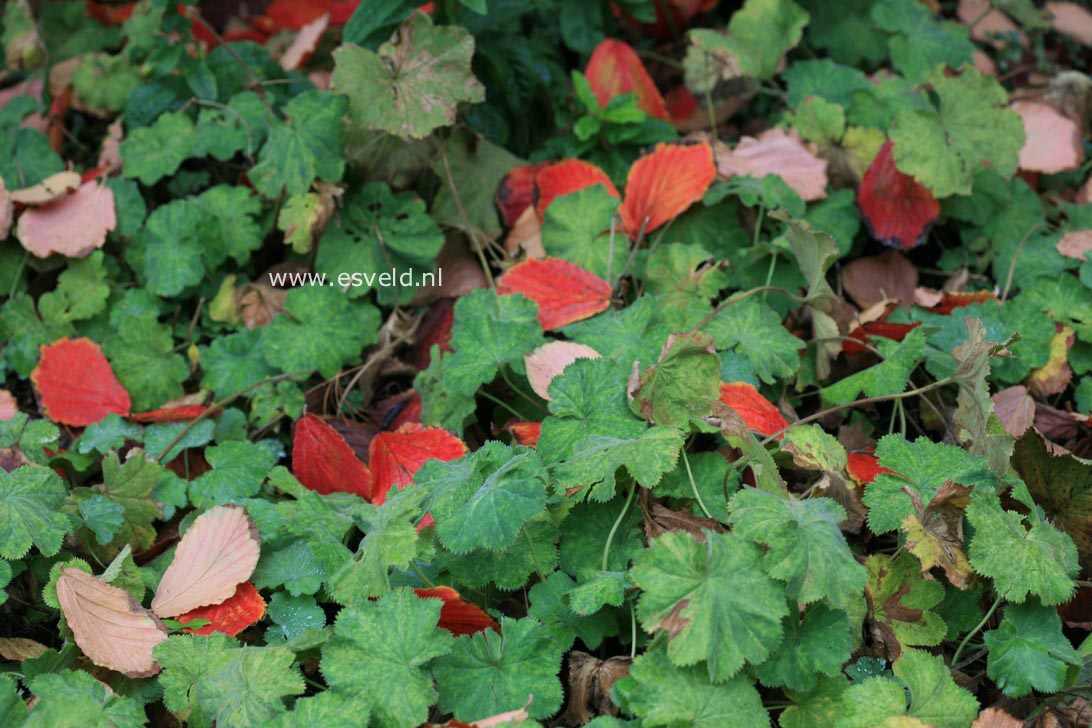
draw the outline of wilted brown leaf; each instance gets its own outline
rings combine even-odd
[[[566,725],[585,725],[597,716],[604,715],[617,716],[618,708],[610,698],[613,683],[629,674],[632,658],[619,656],[601,660],[589,654],[574,650],[568,656],[569,678],[569,700],[561,722]]]
[[[1015,438],[1019,438],[1033,425],[1035,416],[1035,402],[1028,393],[1027,388],[1021,385],[1017,385],[998,392],[991,397],[995,413],[1001,421],[1006,431]]]
[[[963,511],[970,502],[970,488],[948,481],[937,492],[927,505],[923,505],[921,498],[911,487],[902,488],[914,504],[915,514],[907,517],[900,527],[906,535],[906,548],[921,561],[922,573],[939,566],[953,585],[960,589],[966,589],[971,567],[964,552],[963,533]]]
[[[902,307],[908,309],[914,301],[914,296],[918,281],[918,270],[902,253],[895,250],[886,250],[878,255],[854,260],[845,266],[842,271],[842,284],[845,290],[861,308],[867,308],[888,299],[898,301]]]
[[[263,283],[250,283],[237,287],[234,294],[235,305],[247,329],[253,329],[269,325],[277,314],[282,313],[287,292]]]

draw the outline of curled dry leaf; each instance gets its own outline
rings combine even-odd
[[[372,475],[368,467],[360,461],[342,436],[315,415],[307,413],[296,424],[293,436],[292,467],[293,473],[304,486],[322,495],[338,492],[353,493],[369,500],[372,496]]]
[[[549,383],[570,364],[578,359],[596,359],[601,356],[596,350],[586,345],[567,341],[553,341],[536,348],[524,357],[527,377],[534,392],[547,401],[552,399],[548,393]]]
[[[602,40],[592,53],[584,72],[588,82],[600,105],[605,107],[613,97],[627,93],[635,93],[638,107],[651,117],[667,120],[668,115],[664,100],[637,53],[630,44],[610,38]]]
[[[26,638],[0,638],[0,656],[6,660],[19,661],[39,657],[49,649],[46,646],[34,640]]]
[[[423,464],[429,460],[451,461],[463,456],[467,451],[466,446],[460,439],[443,428],[426,426],[409,422],[393,432],[381,432],[373,438],[369,450],[373,489],[370,501],[378,505],[383,503],[391,489],[404,487],[412,483],[413,477]]]
[[[960,0],[957,11],[958,19],[969,28],[973,39],[979,42],[992,44],[997,49],[1003,48],[1014,35],[1018,38],[1021,46],[1027,47],[1027,37],[1009,17],[999,10],[991,7],[989,0]]]
[[[257,565],[260,552],[260,542],[256,528],[246,509],[236,506],[216,506],[198,517],[183,536],[176,550],[174,558],[162,577],[151,606],[153,611],[161,617],[173,617],[203,606],[219,604],[233,595],[238,585],[249,578]]]
[[[177,622],[186,623],[199,619],[211,622],[197,629],[183,628],[184,633],[203,635],[208,635],[214,632],[220,632],[234,637],[250,626],[256,623],[265,615],[266,603],[252,583],[247,581],[238,585],[233,595],[221,603],[197,608],[177,617]]]
[[[888,300],[898,301],[907,310],[914,301],[914,293],[918,283],[918,270],[909,260],[898,251],[888,250],[875,256],[859,258],[848,263],[842,270],[842,283],[845,290],[861,308],[867,308]]]
[[[153,657],[153,649],[168,638],[167,629],[156,616],[139,605],[129,593],[79,569],[69,567],[63,569],[56,585],[57,599],[78,646],[96,665],[118,671],[130,678],[148,677],[159,672],[159,666]]]
[[[1011,104],[1010,109],[1018,114],[1024,122],[1025,140],[1019,155],[1019,167],[1023,170],[1050,174],[1077,169],[1082,164],[1084,157],[1080,125],[1048,104],[1036,101],[1019,101]]]
[[[729,152],[718,152],[716,162],[718,173],[725,178],[746,175],[762,178],[769,174],[776,174],[805,201],[819,200],[826,196],[828,162],[817,155],[814,145],[804,143],[795,130],[769,129],[756,138],[744,136],[737,146]]]
[[[41,355],[37,366],[31,374],[43,413],[52,421],[81,428],[94,423],[112,413],[127,417],[131,404],[129,394],[120,383],[98,345],[86,338],[72,339],[64,338],[40,349]]]
[[[550,165],[549,161],[530,165],[514,166],[504,177],[498,187],[495,197],[494,202],[501,214],[503,223],[507,227],[513,227],[526,210],[534,207],[536,191],[536,178],[539,171]]]
[[[1092,230],[1080,230],[1066,233],[1056,245],[1056,249],[1062,256],[1079,260],[1083,262],[1087,259],[1087,252],[1092,249]]]
[[[1026,723],[1022,720],[1018,719],[1001,709],[994,707],[983,710],[978,716],[970,728],[1023,728]]]
[[[298,33],[279,60],[281,67],[288,71],[296,70],[307,60],[317,47],[330,21],[330,14],[324,14],[319,17],[305,24]]]
[[[1052,24],[1055,31],[1062,35],[1067,36],[1085,45],[1092,45],[1092,11],[1078,3],[1072,2],[1046,2],[1045,9],[1052,15]]]
[[[761,395],[753,385],[745,382],[736,382],[732,383],[720,383],[720,402],[733,409],[750,429],[764,436],[769,436],[788,427],[788,422],[775,405]]]
[[[130,418],[135,422],[146,423],[185,422],[191,421],[203,415],[209,408],[204,405],[179,405],[170,406],[146,412],[132,414]]]
[[[0,421],[6,421],[12,419],[18,412],[18,404],[11,392],[5,389],[0,389]]]
[[[488,287],[488,281],[476,256],[472,253],[467,240],[463,235],[452,232],[446,236],[443,246],[435,259],[436,268],[440,271],[439,283],[420,287],[411,302],[413,306],[427,305],[439,300],[457,298],[478,288]]]
[[[1030,391],[1034,395],[1042,399],[1058,394],[1066,389],[1072,379],[1073,373],[1068,362],[1069,351],[1074,342],[1074,332],[1069,326],[1059,326],[1051,340],[1048,361],[1044,366],[1033,370],[1025,380]]]
[[[107,129],[107,134],[102,143],[96,166],[110,172],[121,169],[123,163],[120,154],[120,144],[124,137],[124,131],[121,118],[119,118],[110,124]]]
[[[30,187],[10,191],[11,201],[25,205],[43,205],[68,195],[77,190],[81,185],[81,174],[70,171],[63,171],[52,175],[37,184]]]
[[[445,586],[428,588],[418,588],[413,590],[420,599],[437,598],[443,601],[437,626],[450,632],[456,636],[475,633],[488,629],[498,630],[497,622],[478,606],[464,600],[456,589]]]
[[[542,259],[547,256],[542,242],[541,223],[533,207],[526,207],[516,220],[504,241],[505,251],[510,258],[517,258],[521,251],[526,258]]]
[[[539,305],[538,320],[544,331],[560,328],[570,323],[588,318],[610,307],[611,287],[607,282],[590,272],[570,262],[555,258],[546,258],[542,260],[527,260],[511,268],[497,280],[497,292],[501,295],[520,293],[534,301]]]
[[[1036,406],[1026,387],[1018,385],[999,391],[991,397],[995,412],[1007,432],[1015,438],[1021,437],[1034,423]]]
[[[275,316],[283,311],[287,292],[264,283],[250,283],[237,287],[234,294],[235,305],[244,324],[249,330],[269,325]]]
[[[887,245],[907,250],[920,245],[940,214],[940,204],[931,191],[912,177],[898,170],[893,155],[893,143],[888,141],[882,148],[862,177],[856,196],[857,204],[872,236]]]
[[[565,159],[546,166],[536,172],[535,179],[537,198],[535,205],[540,221],[544,219],[545,211],[555,198],[573,192],[601,183],[613,197],[620,198],[619,193],[604,171],[592,163],[577,159]]]
[[[704,140],[694,144],[658,144],[653,152],[640,158],[630,167],[627,177],[624,200],[619,209],[623,227],[629,236],[636,239],[642,232],[649,233],[683,212],[701,199],[711,183],[715,180],[717,171],[711,146]]]
[[[116,222],[113,191],[109,188],[94,181],[88,181],[72,194],[40,207],[26,210],[20,217],[16,227],[16,236],[24,248],[39,258],[45,258],[54,253],[75,258],[81,258],[104,245],[107,233],[115,228]]]
[[[610,697],[612,688],[615,682],[629,674],[632,658],[619,656],[601,660],[587,653],[575,650],[568,655],[568,669],[569,700],[563,719],[564,725],[583,725],[600,715],[616,716],[619,710]]]

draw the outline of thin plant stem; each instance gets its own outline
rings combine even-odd
[[[609,557],[612,543],[617,531],[625,517],[632,502],[636,488],[635,483],[631,482],[629,488],[626,499],[620,512],[608,534],[604,547],[602,559],[602,571],[608,571]]]
[[[706,506],[698,490],[686,452],[684,447],[682,451],[682,458],[685,465],[692,491],[698,504],[705,516],[712,520],[715,520],[709,510]]]
[[[635,658],[636,654],[637,630],[637,621],[632,599],[627,601],[631,620],[631,639],[630,656],[631,660]]]
[[[508,412],[518,419],[523,420],[524,416],[509,405],[498,398],[484,391],[478,393],[485,398]]]
[[[461,197],[456,187],[445,147],[441,144],[438,148],[445,176],[445,180],[450,190],[458,212],[466,228],[467,233],[487,279],[491,290],[496,288],[490,265],[486,259],[481,239],[476,228],[472,224],[462,202]]]
[[[999,594],[980,622],[966,635],[957,648],[951,660],[952,665],[958,664],[959,658],[962,652],[971,639],[983,629],[1003,600],[1002,596]]]

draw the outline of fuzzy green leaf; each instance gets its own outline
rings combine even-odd
[[[0,557],[8,559],[20,559],[28,552],[32,544],[44,555],[51,556],[57,553],[64,537],[71,527],[69,520],[59,511],[66,498],[66,489],[62,480],[51,468],[36,466],[23,466],[10,473],[0,467]]]
[[[303,372],[317,370],[325,377],[333,377],[344,364],[356,361],[363,347],[374,342],[378,335],[379,313],[371,304],[351,302],[340,291],[327,287],[304,287],[289,290],[284,306],[285,312],[276,316],[271,324],[262,330],[262,340],[266,362],[285,372]]]

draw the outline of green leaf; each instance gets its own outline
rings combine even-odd
[[[639,554],[630,572],[633,582],[643,590],[637,613],[645,630],[651,633],[664,629],[671,637],[667,653],[675,665],[688,666],[707,659],[709,679],[722,682],[735,676],[746,662],[758,664],[766,660],[782,639],[781,619],[788,614],[784,589],[765,573],[761,564],[761,550],[737,536],[704,531],[704,544],[686,532],[668,532],[657,538],[647,550]]]
[[[844,108],[819,96],[813,96],[804,100],[791,115],[789,122],[800,134],[807,141],[815,143],[823,147],[835,144],[841,140],[845,132],[846,125]]]
[[[334,288],[313,286],[292,289],[287,294],[283,313],[276,316],[270,325],[262,329],[262,342],[266,362],[284,372],[306,372],[316,370],[324,377],[333,377],[343,365],[356,361],[363,347],[375,342],[378,337],[379,311],[368,303],[353,303]]]
[[[217,399],[223,399],[255,385],[276,373],[275,369],[268,364],[264,357],[264,346],[261,329],[252,329],[215,337],[206,349],[201,350],[201,366],[204,372],[203,385],[212,390]]]
[[[913,0],[881,0],[872,7],[871,17],[878,27],[892,34],[888,41],[892,63],[895,69],[912,82],[923,82],[938,64],[945,64],[955,69],[972,62],[974,47],[970,40],[968,28],[952,21],[937,21],[931,11]]]
[[[108,544],[115,536],[124,521],[122,507],[99,494],[94,494],[78,503],[79,514],[84,523],[94,534],[96,542],[100,545]]]
[[[594,500],[607,501],[615,495],[615,472],[623,466],[638,484],[647,488],[654,487],[666,472],[672,469],[684,444],[683,433],[674,427],[654,426],[631,438],[621,438],[599,435],[593,435],[577,443],[566,459],[554,471],[556,489],[583,488],[582,494]]]
[[[547,208],[541,230],[542,245],[548,255],[565,259],[610,282],[623,273],[630,246],[629,237],[617,229],[612,243],[610,233],[612,218],[619,204],[618,198],[612,196],[601,183],[555,198]]]
[[[1015,112],[1002,108],[1008,102],[1008,93],[994,78],[980,74],[975,68],[966,68],[959,76],[947,77],[941,67],[929,74],[929,81],[939,101],[937,109],[900,111],[896,116],[890,133],[899,170],[916,178],[939,198],[955,194],[970,194],[974,173],[986,163],[1005,178],[1011,176],[1017,169],[1019,152],[1024,142],[1023,122]]]
[[[334,52],[333,88],[349,96],[351,121],[362,129],[383,131],[407,139],[422,139],[435,129],[453,123],[457,105],[461,102],[477,103],[484,100],[484,89],[471,73],[470,64],[474,49],[474,39],[465,29],[457,26],[435,26],[426,14],[414,13],[398,30],[398,42],[386,42],[375,52],[350,43],[344,44]]]
[[[606,636],[618,634],[619,624],[611,612],[601,612],[597,609],[581,614],[571,605],[568,596],[577,584],[563,572],[555,572],[529,590],[530,607],[527,613],[541,622],[554,642],[565,650],[570,649],[577,637],[590,649],[597,649]]]
[[[172,112],[160,115],[152,125],[131,129],[120,145],[120,155],[123,162],[123,171],[126,177],[134,178],[149,186],[176,172],[184,160],[196,154],[200,143],[192,122],[185,114]]]
[[[729,350],[739,353],[750,361],[756,373],[763,382],[771,384],[779,377],[792,377],[800,367],[800,350],[804,348],[804,342],[791,334],[781,323],[781,316],[766,304],[754,298],[749,298],[724,307],[701,329],[712,337],[718,351]]]
[[[873,677],[848,687],[842,699],[844,713],[836,724],[837,728],[874,728],[881,725],[926,725],[938,728],[964,728],[972,722],[978,714],[979,704],[973,695],[956,684],[941,656],[915,650],[907,650],[895,661],[892,669],[900,682],[883,677]],[[907,718],[917,719],[911,723]]]
[[[1092,468],[1087,461],[1068,454],[1052,454],[1043,438],[1031,430],[1016,442],[1012,465],[1026,484],[1035,504],[1042,507],[1048,519],[1073,539],[1083,560],[1092,555]],[[1092,383],[1092,378],[1085,377],[1082,381]]]
[[[431,460],[424,464],[414,478],[415,486],[428,492],[426,510],[431,512],[437,523],[436,532],[445,547],[460,554],[478,548],[495,550],[507,547],[516,539],[524,522],[545,511],[548,478],[539,456],[534,450],[512,447],[496,441],[490,441],[476,451],[451,462]]]
[[[1078,653],[1063,633],[1061,620],[1056,609],[1042,606],[1034,598],[1022,604],[1011,604],[1006,607],[1003,619],[997,628],[986,632],[984,638],[988,653],[987,672],[1007,696],[1014,698],[1025,696],[1035,690],[1049,694],[1062,689],[1069,667],[1081,665]]]
[[[1029,518],[1015,512],[1003,510],[996,495],[975,494],[966,510],[967,519],[975,529],[969,550],[970,563],[978,573],[993,579],[995,590],[1008,601],[1021,603],[1031,594],[1038,596],[1045,605],[1056,605],[1069,601],[1075,589],[1073,578],[1080,572],[1076,548],[1070,537],[1045,520],[1037,508]],[[1025,519],[1031,527],[1025,529]]]
[[[783,622],[785,638],[775,654],[758,668],[758,678],[766,686],[783,686],[788,689],[800,691],[810,690],[816,685],[819,674],[830,676],[840,675],[842,665],[851,657],[855,637],[848,618],[844,612],[821,605],[808,607],[802,617],[795,614],[788,615]]]
[[[0,679],[0,718],[11,725],[17,725],[22,726],[28,715],[28,709],[21,695],[15,678],[4,674]],[[0,598],[6,599],[6,594],[0,592]]]
[[[72,497],[83,512],[85,502],[91,499],[104,497],[117,508],[122,518],[115,536],[105,542],[115,546],[109,553],[113,555],[123,546],[127,544],[137,550],[147,549],[154,542],[156,533],[152,523],[158,516],[158,510],[151,496],[153,488],[163,472],[163,468],[153,461],[147,458],[142,450],[134,449],[127,456],[122,464],[116,452],[108,453],[102,461],[103,484],[92,488],[77,488],[72,491]]]
[[[129,316],[119,322],[116,332],[104,341],[103,350],[119,380],[130,394],[133,409],[137,411],[152,410],[184,394],[182,383],[189,377],[189,367],[184,357],[174,352],[174,341],[169,328],[158,323],[155,314],[148,313],[137,316]]]
[[[445,365],[445,383],[456,391],[468,395],[474,394],[481,385],[488,383],[496,377],[499,367],[522,361],[523,356],[543,342],[542,330],[537,321],[538,305],[521,294],[499,296],[489,289],[477,289],[459,298],[455,306],[451,345],[455,353]]]
[[[310,629],[322,629],[326,624],[326,614],[311,595],[292,595],[278,590],[270,599],[267,611],[268,616],[279,629],[270,628],[267,633],[267,641],[271,632],[279,632],[279,636],[286,640],[290,640]]]
[[[190,500],[197,508],[208,508],[212,506],[238,502],[243,499],[257,495],[263,481],[278,459],[268,446],[270,440],[257,443],[243,440],[224,442],[205,449],[204,455],[212,469],[192,480],[189,485]]]
[[[69,521],[60,511],[67,494],[65,484],[51,468],[30,465],[20,467],[9,473],[0,467],[0,557],[7,559],[21,559],[26,555],[33,543],[43,555],[52,556],[58,552],[65,535],[71,528]]]
[[[434,599],[419,599],[411,590],[401,589],[389,593],[374,601],[365,601],[342,610],[338,615],[331,637],[322,648],[321,672],[334,693],[359,699],[371,710],[377,723],[382,726],[418,725],[426,721],[430,706],[436,702],[437,693],[424,667],[429,661],[451,652],[454,642],[448,633],[436,627],[442,602]],[[397,690],[375,689],[381,685],[398,686]]]
[[[867,76],[859,69],[827,59],[819,60],[802,60],[792,63],[781,75],[787,87],[789,105],[795,109],[810,97],[817,96],[844,108],[850,107],[853,92],[859,90],[868,90],[870,83]],[[814,31],[814,24],[823,14],[817,10],[807,9],[813,19],[808,31]],[[809,3],[805,3],[806,10]]]
[[[104,266],[104,253],[98,249],[82,260],[72,260],[58,278],[58,284],[55,290],[45,294],[39,299],[38,307],[43,319],[48,322],[60,324],[88,319],[104,311],[110,290],[107,280],[107,272]]]
[[[187,289],[199,284],[205,278],[205,268],[202,261],[202,245],[199,233],[201,226],[201,215],[196,205],[189,199],[176,199],[155,209],[147,219],[143,228],[137,238],[137,244],[126,250],[126,256],[138,273],[141,280],[150,292],[162,297],[175,297]]]
[[[421,424],[441,427],[461,434],[465,423],[473,414],[477,407],[473,394],[457,392],[447,384],[448,367],[454,355],[448,352],[441,352],[437,344],[432,346],[429,368],[418,373],[414,380],[414,387],[421,399]]]
[[[619,498],[606,503],[588,502],[574,506],[561,525],[560,550],[560,562],[562,569],[581,582],[594,578],[601,573],[603,555],[608,536],[621,514],[624,499]],[[629,508],[616,529],[607,554],[607,569],[616,572],[625,571],[634,557],[644,549],[644,540],[641,528],[642,516],[638,508]]]
[[[835,728],[837,718],[843,713],[842,704],[842,696],[849,685],[848,680],[842,675],[835,677],[820,676],[815,687],[807,692],[786,690],[786,695],[793,703],[780,714],[779,721],[782,728]]]
[[[599,352],[603,358],[614,361],[627,375],[634,361],[645,364],[653,362],[658,356],[663,344],[671,330],[665,324],[661,316],[663,297],[648,294],[641,296],[628,306],[620,310],[609,309],[590,319],[567,326],[562,330],[569,339],[589,346]]]
[[[434,562],[435,566],[449,573],[453,582],[472,588],[479,588],[491,583],[500,589],[515,590],[525,586],[532,574],[544,575],[555,569],[558,561],[558,529],[550,513],[546,512],[526,522],[511,546],[498,550],[486,548],[476,549],[467,553],[441,552]]]
[[[865,586],[866,570],[856,560],[839,528],[846,515],[844,508],[830,498],[786,499],[755,489],[744,489],[735,494],[730,503],[733,532],[741,537],[766,546],[767,550],[762,558],[766,573],[786,584],[788,595],[793,600],[807,604],[823,599],[835,607],[847,610],[851,599],[859,599]]]
[[[932,442],[923,437],[911,442],[897,435],[886,435],[878,441],[876,453],[880,466],[890,469],[895,473],[881,473],[867,488],[863,501],[869,509],[868,518],[869,527],[874,533],[881,534],[897,529],[906,517],[916,513],[912,500],[903,489],[910,489],[927,505],[946,481],[993,491],[998,484],[997,478],[990,470],[985,457],[971,455],[960,447]]]
[[[616,683],[616,690],[628,711],[642,718],[642,726],[672,726],[685,725],[697,728],[722,728],[727,725],[770,726],[770,720],[759,693],[746,677],[738,676],[727,682],[713,684],[701,669],[696,667],[677,667],[662,650],[651,650],[642,654],[633,662],[628,676]]]
[[[647,290],[662,296],[666,307],[678,307],[696,299],[704,303],[716,296],[730,282],[721,269],[721,265],[713,260],[713,256],[700,244],[671,243],[659,246],[649,253],[643,265]]]
[[[561,707],[563,692],[558,675],[564,648],[553,639],[540,621],[529,617],[517,620],[501,616],[501,634],[488,630],[456,638],[449,654],[435,660],[433,671],[440,694],[439,707],[441,711],[454,713],[457,720],[472,721],[475,717],[489,716],[523,707],[531,695],[532,701],[527,710],[533,718],[547,718]]]
[[[316,179],[328,182],[338,182],[344,173],[345,149],[343,120],[350,104],[343,96],[321,91],[306,91],[293,97],[283,108],[286,122],[273,125],[258,158],[258,162],[249,172],[248,177],[258,192],[268,199],[275,199],[283,189],[289,195],[306,193]]]
[[[346,293],[351,298],[358,298],[375,289],[379,304],[408,303],[416,293],[414,286],[390,285],[374,286],[375,275],[391,270],[398,282],[406,272],[416,281],[421,274],[435,271],[435,259],[444,243],[442,231],[426,211],[424,201],[411,192],[393,194],[386,183],[370,182],[349,196],[340,215],[341,225],[331,228],[323,238],[315,263],[315,272],[326,273],[331,281],[343,273],[358,274],[363,286],[354,284]]]
[[[83,670],[63,670],[55,673],[37,675],[28,681],[28,686],[40,701],[30,713],[26,722],[18,724],[30,728],[49,728],[68,725],[101,726],[116,726],[120,728],[135,728],[146,724],[146,716],[142,705],[134,699],[118,694]]]
[[[462,230],[472,237],[478,233],[495,239],[502,231],[494,198],[495,193],[503,178],[510,170],[525,162],[502,147],[467,129],[456,129],[444,143],[444,155],[433,161],[433,170],[443,183],[431,206],[431,215],[437,224]],[[475,179],[474,185],[460,184],[464,179]],[[454,192],[452,184],[457,186]]]
[[[193,200],[201,216],[200,235],[202,242],[202,256],[208,270],[213,270],[229,258],[240,264],[246,263],[252,253],[260,247],[264,234],[256,218],[262,211],[262,201],[246,187],[221,184],[210,188]]]
[[[711,414],[713,402],[719,398],[719,359],[716,355],[712,340],[708,335],[694,332],[670,335],[664,345],[657,363],[641,372],[638,385],[629,391],[631,411],[654,424],[688,429],[691,423]]]
[[[857,398],[863,392],[868,398],[904,392],[909,384],[910,376],[924,355],[926,336],[924,331],[919,327],[913,330],[900,342],[889,339],[876,339],[876,345],[884,359],[879,363],[849,376],[832,385],[822,388],[821,393],[824,399],[834,404],[846,404]]]
[[[932,609],[940,603],[944,595],[944,587],[937,581],[923,578],[918,560],[907,552],[894,559],[882,554],[874,554],[867,559],[868,578],[867,591],[870,620],[886,645],[890,654],[898,654],[902,646],[931,646],[939,644],[945,637],[946,627],[942,619]]]

